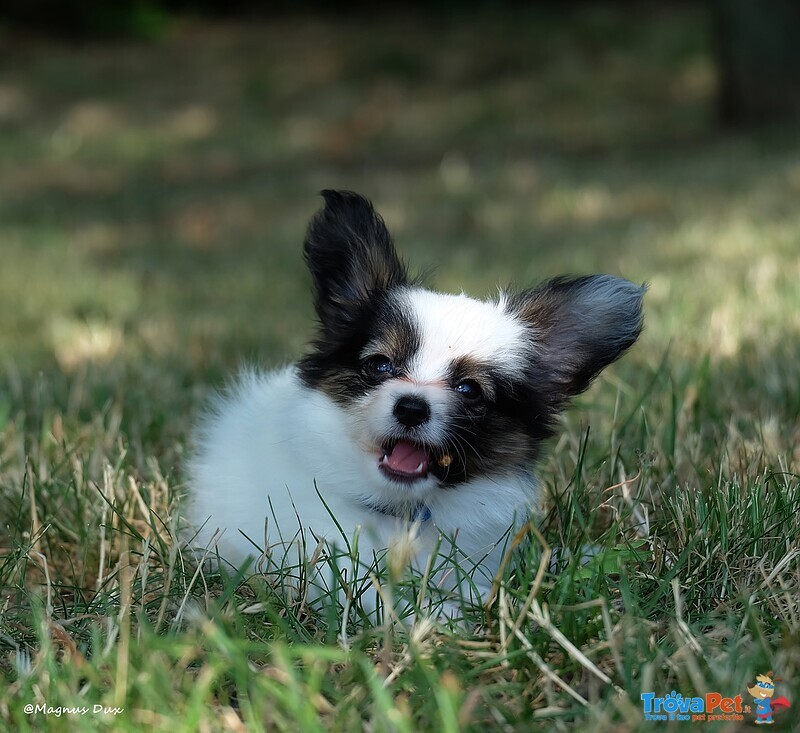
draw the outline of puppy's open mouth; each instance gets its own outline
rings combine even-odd
[[[429,449],[419,444],[404,439],[385,443],[382,447],[382,454],[378,463],[380,470],[393,479],[408,482],[426,478],[434,468],[447,468],[450,464],[452,458],[446,453],[438,457],[433,455]]]

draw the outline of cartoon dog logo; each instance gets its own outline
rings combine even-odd
[[[790,707],[789,701],[784,697],[773,698],[775,691],[775,683],[773,679],[773,672],[771,671],[765,675],[758,675],[756,678],[756,684],[747,688],[749,694],[754,698],[755,710],[757,718],[755,723],[759,725],[768,724],[773,724],[773,710],[780,708],[786,708]]]

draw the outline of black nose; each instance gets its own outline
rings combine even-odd
[[[399,423],[406,427],[415,427],[427,422],[430,417],[430,407],[427,401],[419,397],[411,395],[407,395],[399,398],[395,404],[393,413]]]

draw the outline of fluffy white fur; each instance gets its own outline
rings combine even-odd
[[[450,360],[462,353],[507,362],[510,369],[522,358],[515,347],[521,337],[522,325],[502,310],[502,304],[411,288],[406,295],[409,310],[417,314],[423,342],[408,379],[392,381],[367,394],[350,409],[338,405],[323,392],[303,386],[294,366],[266,374],[248,371],[226,393],[218,397],[198,432],[196,451],[190,465],[191,492],[186,516],[199,531],[195,543],[206,548],[213,540],[220,557],[236,565],[268,548],[280,555],[287,544],[300,541],[299,530],[305,531],[304,543],[313,550],[319,538],[342,548],[359,531],[359,555],[367,561],[409,531],[417,552],[411,563],[421,570],[442,536],[456,540],[461,568],[469,572],[482,597],[486,596],[507,545],[510,529],[526,519],[537,502],[537,485],[531,473],[512,467],[502,479],[479,477],[452,489],[440,489],[433,477],[402,487],[379,472],[380,440],[391,428],[392,405],[405,391],[428,396],[433,413],[427,429],[434,440],[449,418],[448,404],[455,398],[440,386]],[[398,492],[404,492],[406,500],[423,503],[431,515],[425,522],[410,523],[368,507],[397,501]],[[446,540],[441,552],[448,555],[454,547]]]
[[[311,221],[304,248],[321,328],[308,356],[293,366],[271,373],[247,372],[216,401],[200,427],[189,467],[190,493],[186,514],[197,532],[194,542],[237,566],[266,552],[277,559],[296,552],[308,555],[321,546],[343,548],[357,536],[359,556],[367,566],[399,537],[412,538],[410,563],[421,570],[444,537],[443,555],[450,555],[456,542],[458,566],[472,577],[466,584],[446,569],[437,577],[445,591],[456,590],[475,601],[485,599],[514,529],[528,518],[538,502],[537,484],[529,466],[565,404],[636,340],[642,328],[642,287],[615,277],[556,278],[533,289],[488,302],[426,290],[411,284],[383,222],[367,200],[353,193],[326,191],[326,207]]]

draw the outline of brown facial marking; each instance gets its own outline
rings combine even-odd
[[[493,376],[494,372],[489,364],[473,358],[469,356],[461,356],[452,363],[450,370],[450,381],[453,386],[462,380],[471,379],[476,381],[480,386],[483,391],[485,398],[490,401],[494,399],[495,393],[495,386]]]

